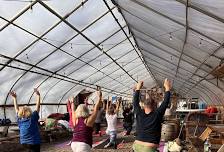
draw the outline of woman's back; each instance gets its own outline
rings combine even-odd
[[[34,111],[31,115],[31,117],[25,118],[19,118],[17,119],[20,130],[20,143],[23,144],[40,144],[40,136],[38,124],[39,115],[37,111]]]
[[[86,125],[85,120],[85,118],[80,117],[79,119],[78,117],[78,122],[74,128],[73,138],[73,142],[83,142],[91,146],[92,148],[92,136],[93,128]]]
[[[107,129],[109,131],[116,131],[117,119],[117,114],[109,115],[107,112],[106,114],[106,118],[108,126]]]

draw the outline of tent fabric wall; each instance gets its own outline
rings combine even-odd
[[[135,38],[139,48],[146,59],[147,64],[159,82],[161,83],[164,78],[167,77],[174,80],[174,89],[183,96],[193,97],[197,97],[209,104],[220,105],[224,103],[223,96],[223,83],[217,85],[215,77],[210,74],[214,69],[216,69],[223,60],[222,51],[223,34],[222,30],[224,25],[223,12],[224,3],[222,1],[218,0],[212,2],[208,1],[197,1],[175,0],[163,0],[159,1],[153,0],[148,1],[140,0],[114,0],[114,4],[119,8]],[[222,82],[222,77],[218,81]]]
[[[19,104],[35,104],[35,96],[32,89],[38,87],[41,93],[42,103],[65,104],[69,97],[77,95],[82,90],[86,88],[94,89],[97,85],[101,86],[105,94],[110,95],[115,94],[131,98],[130,90],[135,83],[142,78],[146,79],[146,83],[153,87],[156,83],[147,67],[143,65],[143,60],[133,38],[122,15],[110,0],[104,1],[87,0],[83,1],[79,0],[78,1],[68,0],[62,1],[57,0],[53,1],[34,1],[30,2],[22,1],[1,1],[0,12],[0,26],[1,30],[0,35],[0,96],[0,105],[13,105],[12,100],[7,93],[13,90],[17,92]],[[50,112],[65,111],[64,105],[59,106],[47,105],[42,105],[41,116],[46,117]],[[8,108],[1,107],[1,118],[5,114],[14,121],[14,113],[9,114],[9,111],[13,111],[13,108]],[[116,19],[112,16],[112,12],[115,15]]]
[[[224,26],[223,11],[224,3],[220,0],[211,1],[193,0],[189,1],[183,0],[146,0],[76,0],[64,0],[62,4],[61,0],[48,1],[35,0],[37,1],[1,1],[0,12],[0,105],[12,105],[12,100],[7,94],[14,89],[18,94],[18,104],[28,104],[36,102],[33,93],[33,88],[38,87],[41,93],[43,103],[65,104],[68,97],[77,94],[85,88],[95,89],[97,85],[101,86],[105,96],[116,94],[130,99],[132,94],[132,87],[139,80],[144,80],[147,87],[153,87],[161,84],[166,77],[173,80],[174,90],[184,97],[197,97],[209,104],[215,104],[219,105],[224,103],[223,93],[224,89],[223,78],[216,78],[210,73],[224,61],[223,44],[224,34],[222,30]],[[45,116],[56,109],[61,112],[65,112],[65,106],[49,106],[43,106],[42,116]],[[8,114],[9,110],[1,106],[1,117],[6,115],[12,118],[14,114]]]

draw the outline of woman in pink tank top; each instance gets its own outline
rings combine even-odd
[[[77,108],[75,112],[73,110],[72,112],[72,116],[74,128],[73,138],[71,146],[73,152],[89,152],[91,151],[92,143],[92,138],[93,127],[100,105],[102,101],[102,94],[100,88],[97,92],[98,99],[96,103],[92,114],[90,116],[88,107],[84,104],[80,104]]]

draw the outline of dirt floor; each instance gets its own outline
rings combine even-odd
[[[134,136],[133,135],[127,136],[123,136],[121,132],[120,134],[119,132],[117,140],[118,142],[118,148],[116,150],[111,148],[105,149],[103,148],[106,143],[107,145],[108,140],[105,140],[109,137],[106,135],[101,136],[103,137],[96,137],[95,135],[94,139],[95,143],[98,139],[99,142],[103,140],[105,142],[103,142],[92,149],[93,152],[116,152],[127,152],[132,151],[132,147],[131,149],[134,140]],[[64,139],[66,140],[46,144],[42,144],[41,151],[44,152],[70,152],[72,151],[70,145],[66,145],[69,143],[69,140],[68,140]]]

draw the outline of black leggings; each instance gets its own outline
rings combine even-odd
[[[101,124],[102,123],[95,123],[95,133],[98,134],[100,130]]]
[[[34,144],[36,145],[30,144],[24,144],[22,145],[26,148],[27,152],[40,152],[40,144]]]

